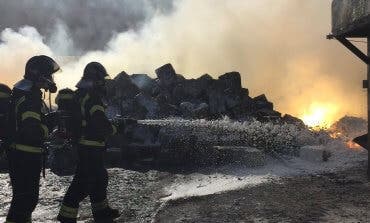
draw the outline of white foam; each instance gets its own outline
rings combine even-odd
[[[164,201],[195,196],[201,196],[253,186],[286,176],[290,176],[308,174],[312,174],[324,172],[333,172],[343,170],[354,166],[367,159],[367,153],[365,150],[357,151],[350,150],[338,141],[332,140],[334,141],[326,145],[326,149],[332,152],[332,157],[326,162],[312,162],[299,158],[295,158],[288,160],[279,160],[269,159],[266,166],[258,168],[246,168],[230,166],[219,168],[213,174],[201,173],[190,174],[184,177],[179,175],[177,180],[171,185],[165,189],[165,194],[170,195],[163,198]]]

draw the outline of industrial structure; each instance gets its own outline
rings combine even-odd
[[[329,39],[336,39],[360,59],[367,65],[367,79],[363,81],[363,88],[367,89],[367,99],[368,121],[370,120],[370,76],[370,4],[369,0],[333,0],[332,5],[332,33],[326,37]],[[349,38],[367,38],[367,52],[365,53],[353,44]],[[353,140],[369,151],[370,150],[368,142],[370,141],[370,134],[366,134]],[[370,178],[370,164],[368,163],[368,175]],[[370,132],[370,125],[368,124],[368,132]],[[368,159],[370,162],[370,151]]]

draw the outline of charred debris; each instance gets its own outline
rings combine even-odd
[[[269,101],[264,94],[258,96],[253,98],[249,95],[249,90],[241,86],[241,75],[237,72],[230,72],[224,74],[215,79],[206,73],[197,79],[187,79],[183,76],[177,73],[171,64],[166,64],[155,70],[157,78],[152,78],[145,74],[137,74],[129,75],[123,71],[117,75],[109,84],[108,90],[109,106],[109,116],[120,114],[123,116],[138,119],[161,119],[171,117],[181,117],[187,119],[205,119],[212,120],[227,116],[231,119],[243,121],[254,118],[261,121],[281,121],[294,124],[303,123],[297,118],[287,115],[282,116],[279,112],[274,110],[273,103]]]

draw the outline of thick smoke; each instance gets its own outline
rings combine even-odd
[[[32,27],[23,27],[16,32],[10,29],[6,29],[1,32],[0,37],[0,59],[1,57],[0,66],[0,82],[4,82],[7,84],[13,84],[23,76],[24,72],[25,63],[31,56],[41,54],[45,54],[53,56],[52,50],[46,45],[42,41],[42,36],[38,33],[36,29]]]
[[[330,31],[330,1],[314,0],[307,1],[285,0],[276,1],[266,0],[253,1],[227,0],[179,0],[174,2],[172,13],[157,13],[138,28],[114,34],[104,49],[85,53],[76,61],[66,63],[58,79],[61,86],[73,86],[78,80],[86,63],[95,60],[102,62],[113,76],[123,70],[129,73],[144,73],[153,74],[153,70],[164,63],[171,62],[178,72],[189,78],[209,73],[215,77],[228,71],[235,70],[241,72],[244,87],[249,88],[252,96],[265,92],[269,99],[275,103],[277,110],[301,117],[315,107],[325,107],[332,119],[326,121],[331,122],[346,114],[355,115],[365,115],[365,94],[361,87],[361,82],[365,77],[365,66],[336,41],[328,41],[325,37]],[[59,27],[59,33],[48,39],[55,41],[54,45],[45,40],[37,42],[44,48],[56,52],[56,46],[76,48],[78,44],[65,20],[58,20],[52,27]],[[116,22],[107,20],[107,24]],[[13,34],[21,35],[20,31]],[[89,33],[92,39],[94,34]],[[63,44],[57,43],[63,40]]]
[[[165,13],[170,11],[172,7],[172,0],[74,0],[20,0],[14,1],[4,0],[0,0],[0,28],[11,28],[16,29],[25,25],[34,27],[46,38],[45,41],[53,43],[55,36],[62,28],[68,32],[75,43],[74,50],[67,53],[81,53],[90,50],[102,49],[112,36],[118,33],[126,31],[131,29],[136,30],[149,19],[158,13]],[[62,50],[61,53],[66,53],[66,50]]]

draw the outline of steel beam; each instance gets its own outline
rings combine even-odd
[[[348,49],[353,53],[365,63],[368,65],[370,64],[370,60],[368,56],[365,54],[359,49],[348,40],[346,38],[342,37],[334,36],[334,38],[338,40],[341,43]]]

